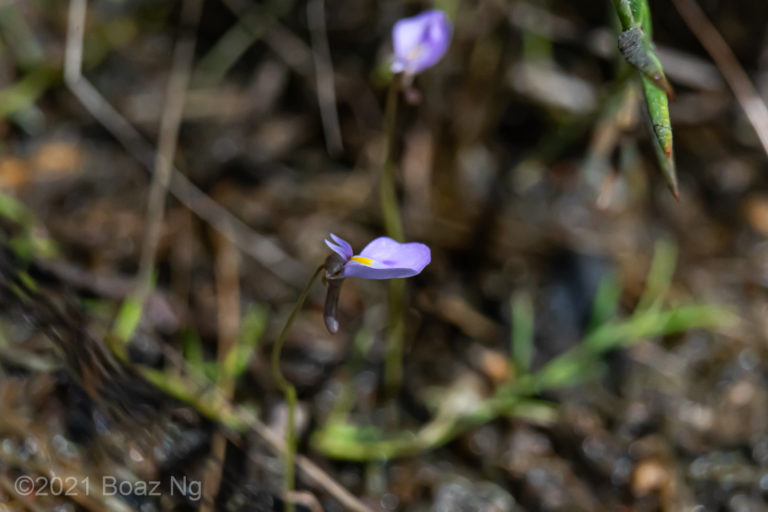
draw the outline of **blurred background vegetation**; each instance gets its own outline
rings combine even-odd
[[[658,154],[656,121],[648,121],[641,79],[618,52],[620,2],[570,2],[562,0],[393,1],[109,0],[0,0],[0,510],[283,510],[290,501],[300,510],[527,511],[768,511],[768,292],[768,166],[758,116],[768,91],[768,13],[763,0],[698,0],[755,88],[748,117],[729,87],[734,68],[715,63],[675,7],[692,1],[650,2],[656,53],[675,92],[669,109],[675,154]],[[433,261],[420,276],[406,281],[402,379],[395,387],[386,382],[388,288],[382,282],[347,279],[341,296],[338,335],[328,334],[322,321],[324,286],[315,285],[286,340],[281,369],[298,391],[297,493],[283,493],[286,404],[269,371],[269,352],[305,281],[329,253],[322,240],[332,231],[359,249],[385,231],[377,187],[390,142],[406,240],[429,244]],[[391,26],[400,18],[434,7],[444,9],[455,23],[452,47],[439,64],[415,78],[415,94],[400,102],[394,140],[387,141],[384,128]],[[66,496],[25,496],[13,487],[19,475],[50,478],[54,473],[92,484]],[[160,480],[162,496],[105,496],[95,484],[106,474],[127,482]],[[171,477],[204,482],[198,498],[172,493]],[[675,160],[679,201],[670,193]]]

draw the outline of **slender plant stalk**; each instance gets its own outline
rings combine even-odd
[[[386,140],[386,159],[381,175],[380,188],[382,212],[387,235],[400,242],[404,242],[404,232],[396,194],[394,175],[395,165],[394,151],[398,100],[398,80],[396,76],[390,86],[387,97],[385,111],[384,128]],[[387,392],[390,396],[396,395],[402,382],[402,369],[404,326],[404,306],[405,284],[402,279],[393,279],[389,281],[388,320],[388,328],[385,355],[385,384]]]
[[[403,375],[403,343],[405,327],[405,310],[404,306],[405,284],[404,279],[392,279],[389,283],[388,295],[389,321],[385,354],[385,383],[386,389],[390,396],[395,396],[401,386]]]
[[[302,291],[282,329],[278,338],[274,344],[271,355],[271,368],[273,379],[285,396],[287,406],[286,449],[284,456],[284,493],[287,499],[285,508],[286,512],[293,512],[295,508],[293,503],[288,497],[295,487],[294,461],[296,452],[295,409],[297,398],[296,389],[284,376],[280,369],[279,363],[286,336],[298,312],[301,308],[314,282],[325,266],[321,265],[316,270]]]
[[[386,158],[383,170],[381,175],[380,188],[382,211],[386,232],[393,239],[402,242],[404,237],[402,222],[396,195],[394,179],[395,159],[394,154],[396,123],[398,100],[398,80],[394,79],[389,88],[385,108],[384,129],[386,140]]]

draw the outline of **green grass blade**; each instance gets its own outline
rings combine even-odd
[[[665,76],[660,62],[654,51],[652,40],[652,24],[649,6],[647,0],[614,0],[614,4],[622,29],[619,39],[619,48],[625,60],[638,70],[641,77],[644,98],[647,109],[655,154],[665,180],[675,198],[679,198],[678,184],[673,153],[673,141],[668,100],[673,95],[673,91]]]
[[[610,321],[615,315],[618,308],[621,292],[621,286],[615,274],[611,271],[602,278],[595,296],[589,327],[590,332],[602,325]]]
[[[638,312],[660,307],[668,291],[676,265],[677,255],[677,247],[674,242],[668,239],[661,239],[655,244],[653,257],[646,281],[646,285],[637,306],[636,311]]]
[[[203,374],[204,360],[204,354],[202,341],[199,335],[196,331],[191,330],[186,332],[183,338],[183,344],[182,346],[184,359],[190,367]]]
[[[646,32],[641,27],[635,26],[620,33],[618,40],[619,49],[622,56],[646,78],[669,96],[673,95],[673,91],[671,86],[665,77],[662,66],[654,51],[652,42]]]
[[[633,12],[630,4],[630,0],[614,0],[614,6],[623,30],[628,30],[637,25],[635,21]]]
[[[253,305],[246,313],[242,323],[242,327],[235,346],[225,357],[222,370],[230,379],[236,379],[244,373],[253,354],[258,346],[260,340],[266,328],[267,322],[267,309],[260,305]]]
[[[511,337],[512,345],[511,349],[513,365],[516,371],[516,375],[524,375],[530,371],[533,356],[534,330],[534,322],[533,307],[530,296],[526,293],[520,292],[513,296],[511,302],[512,330]]]
[[[128,297],[123,303],[115,320],[112,333],[117,339],[123,342],[130,340],[138,326],[141,319],[143,305],[134,297]]]
[[[534,376],[536,388],[540,391],[566,387],[582,382],[594,374],[599,356],[609,351],[629,346],[643,339],[683,332],[696,328],[710,328],[727,326],[735,323],[735,317],[730,311],[721,307],[693,305],[666,311],[650,310],[636,313],[624,321],[605,325],[597,329],[585,338],[581,345],[555,358]]]
[[[647,108],[654,149],[658,162],[668,186],[677,200],[679,197],[678,186],[673,149],[673,139],[667,95],[646,78],[642,77],[643,92]]]

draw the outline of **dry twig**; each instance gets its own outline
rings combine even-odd
[[[336,155],[343,151],[342,139],[336,105],[336,98],[332,63],[326,28],[324,0],[310,0],[307,5],[307,17],[310,30],[317,87],[317,95],[321,118],[324,130],[326,145],[329,154]]]
[[[681,17],[711,57],[729,85],[755,131],[767,156],[768,154],[768,108],[756,90],[749,77],[724,39],[707,17],[695,0],[672,0]]]

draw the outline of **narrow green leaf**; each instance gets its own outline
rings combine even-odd
[[[648,35],[642,28],[636,26],[620,33],[618,40],[618,44],[620,52],[625,59],[634,67],[640,71],[644,77],[651,81],[655,86],[664,91],[667,96],[671,96],[674,94],[671,86],[664,75],[661,63],[654,52],[652,43]]]
[[[113,335],[119,340],[126,341],[131,339],[138,325],[141,318],[143,306],[141,302],[134,297],[129,297],[123,303],[119,311],[113,327]]]
[[[637,312],[643,311],[654,308],[658,309],[661,305],[667,294],[672,278],[675,269],[677,257],[677,247],[673,241],[668,239],[663,238],[655,243],[653,257],[646,281],[646,285],[636,309]]]
[[[665,92],[659,89],[647,78],[641,77],[645,101],[647,109],[654,148],[658,162],[668,186],[676,199],[679,198],[678,186],[673,148],[673,137],[667,96]]]
[[[190,366],[199,372],[203,373],[204,358],[202,342],[197,332],[191,330],[186,332],[183,338],[183,357]]]
[[[512,359],[514,367],[519,376],[530,372],[533,355],[534,329],[534,323],[533,308],[530,296],[524,292],[519,292],[514,295],[511,302],[512,324]]]
[[[647,0],[614,0],[614,5],[623,30],[619,37],[619,48],[625,60],[638,70],[641,77],[645,102],[649,117],[654,150],[664,178],[674,197],[679,200],[679,193],[673,151],[673,139],[669,111],[668,98],[673,96],[673,91],[665,76],[660,62],[654,51],[652,40],[652,24],[649,6]]]
[[[8,219],[24,227],[28,227],[31,223],[30,213],[22,203],[8,194],[0,192],[0,216]]]
[[[653,29],[651,19],[650,7],[647,0],[630,0],[632,10],[634,18],[641,26],[650,40],[653,36]]]
[[[629,30],[636,25],[630,4],[630,0],[614,0],[614,5],[621,24],[623,30]]]
[[[0,118],[5,118],[17,113],[22,110],[34,105],[35,103],[57,78],[54,71],[42,68],[31,72],[20,80],[7,88],[0,89]]]
[[[711,328],[731,325],[737,320],[731,311],[721,307],[711,306],[690,305],[667,311],[650,310],[646,311],[638,311],[624,321],[604,325],[589,334],[580,345],[562,354],[551,361],[543,368],[532,376],[539,390],[546,390],[570,386],[586,379],[599,361],[599,356],[609,351],[626,347],[643,339],[683,332],[696,328]]]
[[[240,334],[235,345],[225,358],[223,366],[223,370],[226,375],[234,379],[238,378],[246,370],[252,355],[255,351],[262,336],[265,330],[267,322],[267,309],[261,305],[253,305],[246,313],[243,320]]]
[[[610,321],[616,314],[621,293],[621,286],[615,274],[611,271],[601,279],[598,289],[596,293],[590,321],[589,330],[591,331]]]

